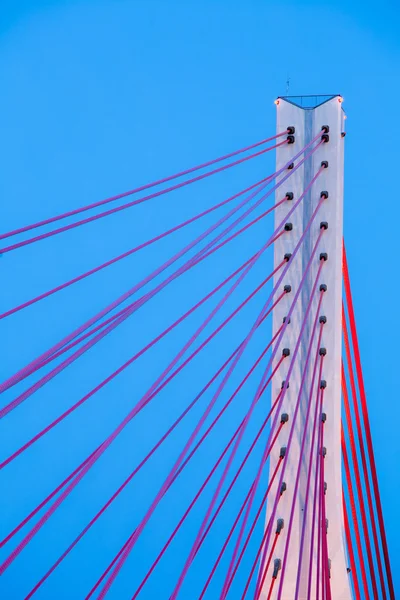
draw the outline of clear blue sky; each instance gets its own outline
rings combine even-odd
[[[400,332],[395,299],[400,293],[398,275],[397,189],[392,177],[399,165],[398,116],[400,39],[398,2],[341,2],[244,0],[2,1],[0,21],[1,207],[1,231],[103,198],[258,140],[275,131],[274,97],[285,92],[285,80],[290,74],[290,94],[339,93],[344,95],[347,118],[345,193],[345,232],[381,491],[396,588],[400,589],[400,561],[398,503],[397,342]],[[70,233],[1,258],[1,312],[125,250],[262,177],[273,165],[269,157],[229,175]],[[158,406],[132,424],[0,581],[0,596],[7,600],[20,600],[124,478],[220,361],[220,349],[241,339],[256,308],[258,299],[227,333],[160,400]],[[4,535],[98,444],[151,382],[188,335],[187,326],[127,372],[1,475],[0,536]],[[0,425],[1,457],[8,454],[96,384],[202,294],[244,256],[241,242],[219,257],[215,267],[189,275],[155,303],[42,390]],[[1,323],[2,355],[0,374],[2,380],[104,306],[203,228],[203,223],[51,299]],[[198,410],[182,429],[48,581],[36,598],[46,600],[81,599],[124,541],[174,457],[174,449],[199,415]],[[164,540],[222,443],[214,439],[158,511],[113,588],[110,598],[130,598],[154,551],[154,539]],[[204,501],[174,546],[175,558],[163,560],[142,598],[166,597],[205,505]],[[238,504],[231,504],[209,547],[214,551]],[[246,257],[260,245],[264,225],[245,241]],[[189,580],[190,586],[205,580],[197,574],[210,565],[204,554]],[[269,257],[248,280],[255,285],[271,263]],[[205,310],[191,321],[191,330],[204,314]],[[237,423],[233,414],[226,424]],[[254,346],[261,350],[262,338]]]

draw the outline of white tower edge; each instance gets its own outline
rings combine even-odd
[[[286,446],[295,406],[297,400],[321,283],[328,286],[322,302],[321,313],[328,318],[324,327],[321,346],[327,348],[322,377],[327,382],[323,410],[328,416],[324,429],[324,445],[327,450],[324,466],[327,486],[326,503],[326,515],[329,522],[328,539],[328,552],[331,563],[331,587],[333,600],[351,600],[352,594],[347,570],[342,503],[341,446],[341,334],[343,198],[344,142],[342,134],[344,130],[344,116],[341,96],[332,96],[316,101],[312,107],[306,108],[297,104],[295,99],[281,98],[277,100],[277,133],[285,131],[288,126],[295,126],[295,143],[277,148],[276,170],[281,168],[298,152],[320,132],[323,125],[329,125],[329,142],[322,145],[288,180],[277,192],[276,201],[282,200],[286,192],[293,192],[295,202],[321,166],[321,161],[328,161],[328,168],[324,170],[289,220],[293,225],[293,230],[280,237],[275,244],[274,267],[280,265],[285,253],[292,252],[320,198],[321,191],[329,191],[329,197],[322,205],[306,239],[294,260],[283,283],[292,285],[292,293],[287,294],[273,312],[273,333],[277,331],[288,311],[319,233],[322,220],[328,222],[328,228],[324,233],[308,276],[277,354],[275,364],[280,359],[283,348],[289,348],[292,355],[320,263],[319,252],[328,252],[328,260],[323,266],[312,309],[282,408],[289,416],[289,423],[285,425],[271,453],[270,477],[277,463],[281,446]],[[318,325],[301,401],[291,448],[286,457],[286,468],[284,480],[288,488],[279,501],[271,541],[276,530],[276,518],[283,518],[285,525],[279,537],[273,558],[283,559],[296,476],[302,435],[304,430],[305,408],[308,401],[319,330]],[[283,587],[282,600],[294,600],[295,593],[310,447],[315,397],[314,392],[305,449],[305,457],[301,465],[301,473]],[[309,565],[312,518],[312,498],[314,491],[314,473],[312,473],[300,586],[299,600],[306,600]],[[288,369],[291,356],[282,363],[272,383],[272,402],[276,399]],[[280,223],[292,204],[289,200],[275,211],[275,226]],[[269,589],[273,567],[273,560],[260,597],[265,600]],[[315,600],[316,540],[314,536],[313,581],[311,598]],[[267,507],[266,524],[269,519],[274,503],[270,500]],[[271,598],[278,598],[279,575]],[[274,499],[277,492],[278,476],[269,498]]]

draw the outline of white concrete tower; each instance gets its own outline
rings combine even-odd
[[[327,290],[324,294],[320,314],[327,317],[320,345],[328,350],[323,363],[322,379],[328,383],[324,393],[323,411],[328,415],[324,428],[324,445],[328,451],[324,461],[326,492],[326,516],[329,522],[328,535],[328,553],[331,564],[331,587],[333,600],[350,600],[352,596],[347,570],[342,504],[341,443],[341,358],[342,246],[344,141],[344,115],[341,96],[314,96],[310,97],[282,97],[277,100],[277,132],[285,131],[288,126],[295,126],[294,143],[282,146],[277,151],[277,170],[281,168],[299,151],[322,131],[323,126],[329,126],[329,141],[318,148],[277,192],[276,201],[280,201],[287,191],[293,193],[293,200],[283,204],[275,211],[275,225],[280,223],[292,204],[302,193],[320,168],[322,161],[328,161],[328,168],[324,169],[289,220],[294,228],[275,242],[275,267],[281,262],[285,254],[292,252],[319,201],[322,191],[329,192],[283,282],[292,286],[292,290],[273,311],[273,332],[277,331],[288,311],[303,274],[320,231],[321,222],[328,223],[282,341],[282,346],[277,353],[276,362],[280,359],[283,348],[290,348],[291,356],[284,360],[275,377],[272,386],[272,399],[275,400],[287,373],[320,263],[320,252],[327,252],[328,258],[322,269],[313,303],[282,408],[289,416],[289,423],[285,425],[271,454],[270,469],[271,475],[279,458],[280,447],[286,446],[297,400],[319,296],[320,284],[327,284]],[[304,386],[290,450],[287,454],[284,478],[287,488],[278,503],[269,546],[271,546],[278,518],[284,519],[284,527],[278,539],[271,566],[260,597],[266,600],[270,586],[274,559],[283,559],[293,498],[293,492],[299,461],[300,446],[305,427],[306,407],[310,396],[311,376],[317,350],[318,324]],[[314,410],[312,408],[307,430],[304,457],[300,464],[300,477],[281,600],[294,600],[299,559],[300,538],[303,519]],[[311,599],[315,600],[315,586],[317,537],[314,538],[313,551],[310,547],[315,466],[317,462],[317,449],[315,444],[304,544],[304,552],[300,574],[299,600],[306,600],[310,553],[313,553],[313,579]],[[267,507],[266,524],[270,516],[277,490],[278,476]],[[271,598],[278,598],[279,574]],[[319,381],[311,398],[314,407]]]

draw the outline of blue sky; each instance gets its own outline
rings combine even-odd
[[[396,341],[400,333],[395,299],[399,293],[396,220],[397,191],[392,176],[400,158],[397,144],[400,46],[397,2],[324,2],[281,3],[257,0],[149,1],[49,1],[2,2],[0,25],[0,55],[2,135],[1,224],[2,231],[106,197],[251,143],[275,132],[274,97],[285,92],[285,81],[290,75],[290,94],[341,93],[345,99],[347,122],[345,190],[345,233],[381,491],[396,588],[400,589],[400,547],[396,500],[399,492],[395,408],[397,381]],[[274,166],[271,156],[239,170],[54,239],[2,257],[0,264],[4,285],[0,300],[3,311],[133,246],[264,176]],[[124,478],[151,444],[213,371],[223,346],[239,342],[259,303],[257,299],[226,334],[164,396],[158,406],[129,427],[93,472],[2,578],[0,590],[7,600],[20,600]],[[1,535],[7,532],[94,448],[126,413],[132,397],[144,392],[172,354],[187,338],[186,326],[96,398],[2,474]],[[115,334],[45,388],[1,424],[1,456],[5,456],[81,396],[193,302],[243,259],[242,241],[216,259],[215,265],[189,275]],[[6,349],[0,369],[2,379],[39,354],[155,267],[161,256],[172,254],[205,226],[203,222],[81,284],[1,323],[0,328]],[[143,510],[174,457],[174,449],[200,413],[196,413],[106,515],[36,595],[42,599],[83,598],[135,524],[134,514]],[[177,496],[168,496],[109,597],[124,598],[133,593],[132,568],[144,573],[156,534],[164,541],[195,485],[210,465],[203,455],[177,484]],[[142,597],[151,598],[175,580],[179,561],[163,561]],[[202,509],[197,512],[174,547],[175,556],[182,557]],[[248,280],[254,287],[271,263],[269,254]],[[245,237],[246,257],[259,246],[260,236]],[[221,446],[221,440],[213,440],[204,455],[210,459]],[[189,323],[192,328],[207,314],[206,308]],[[209,547],[217,549],[221,525]],[[234,514],[234,504],[227,508],[226,523]],[[204,580],[193,573],[190,585]],[[257,338],[254,349],[260,351],[263,339]],[[256,231],[262,236],[263,224]]]

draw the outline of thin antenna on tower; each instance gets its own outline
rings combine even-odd
[[[285,94],[286,96],[289,95],[290,81],[291,79],[288,73],[286,83],[286,94]]]

